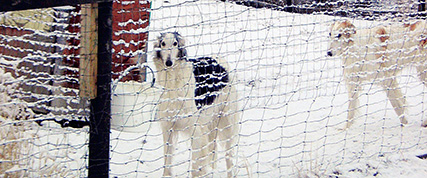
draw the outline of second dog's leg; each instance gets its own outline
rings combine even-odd
[[[350,127],[352,125],[355,114],[359,105],[358,95],[361,88],[358,85],[357,87],[358,83],[354,82],[350,83],[351,82],[347,82],[348,97],[349,99],[348,110],[347,121],[346,125],[344,129],[346,129]]]
[[[236,145],[238,138],[238,124],[239,114],[235,113],[230,114],[232,115],[225,116],[221,118],[220,118],[218,126],[219,128],[219,132],[218,141],[222,146],[225,150],[226,154],[225,155],[227,171],[227,177],[233,177],[234,175],[234,170],[233,172],[234,166],[233,161],[234,161],[236,149],[237,145]]]
[[[163,140],[165,145],[164,146],[164,168],[163,177],[172,177],[172,173],[171,169],[172,159],[174,152],[176,142],[178,134],[177,131],[173,130],[172,125],[171,123],[162,123]]]
[[[207,129],[206,127],[198,126],[194,126],[192,134],[190,136],[191,140],[191,144],[192,150],[191,149],[192,159],[192,168],[191,173],[192,177],[205,177],[208,172],[208,166],[211,160],[210,158],[209,160],[209,151],[208,140]]]
[[[210,161],[212,162],[211,165],[212,169],[216,169],[217,155],[217,142],[218,128],[216,127],[211,127],[214,126],[215,126],[217,122],[212,123],[214,124],[210,124],[213,126],[209,127],[208,133],[209,138],[208,142],[209,146],[209,148],[211,156],[209,156]]]
[[[233,171],[234,166],[233,161],[235,155],[237,135],[233,130],[236,130],[237,125],[233,125],[235,126],[231,126],[228,128],[226,128],[222,131],[221,132],[222,138],[221,143],[222,141],[225,149],[226,149],[226,153],[225,158],[226,158],[227,176],[229,177],[233,177],[234,174]]]
[[[391,103],[396,113],[399,117],[402,124],[407,124],[408,122],[405,117],[404,112],[405,110],[406,100],[403,95],[399,87],[396,79],[394,77],[393,79],[389,79],[382,82],[382,85],[383,87],[386,92],[387,96]]]

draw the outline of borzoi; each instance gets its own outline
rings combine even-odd
[[[426,84],[425,57],[425,50],[423,46],[426,40],[422,38],[420,26],[412,25],[403,25],[399,28],[395,27],[376,27],[368,29],[361,29],[357,30],[354,25],[347,21],[342,22],[336,22],[331,26],[329,36],[330,40],[327,54],[330,56],[340,55],[344,66],[344,75],[348,93],[349,101],[346,129],[351,126],[358,104],[359,91],[361,91],[361,83],[365,81],[378,82],[383,88],[402,124],[407,124],[408,122],[405,117],[405,112],[406,100],[399,87],[396,77],[405,65],[416,62],[419,75],[424,84]],[[406,31],[407,38],[401,35]],[[427,124],[426,120],[422,126]],[[400,36],[397,32],[400,31]]]
[[[165,90],[161,97],[161,101],[158,106],[158,116],[161,120],[161,127],[163,132],[164,148],[164,161],[165,165],[163,175],[167,177],[172,176],[171,167],[173,152],[177,143],[178,134],[181,133],[191,139],[192,165],[191,176],[196,177],[206,175],[210,166],[215,169],[216,155],[216,143],[225,146],[227,171],[229,177],[232,177],[233,160],[236,144],[238,132],[238,121],[239,117],[238,112],[237,95],[235,89],[231,84],[233,78],[230,73],[227,62],[215,57],[209,57],[194,59],[193,60],[187,59],[187,53],[185,47],[185,41],[182,36],[176,33],[162,33],[154,45],[155,51],[153,60],[157,71],[157,81]]]

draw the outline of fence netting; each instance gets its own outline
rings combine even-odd
[[[287,1],[265,0],[256,1],[242,0],[176,0],[162,1],[128,0],[121,1],[113,0],[112,66],[110,168],[110,177],[161,177],[170,167],[172,177],[188,177],[205,168],[206,177],[226,177],[228,172],[237,177],[342,177],[396,176],[407,177],[426,175],[427,169],[426,156],[427,152],[426,111],[425,59],[426,55],[425,2],[421,0],[394,1],[321,0],[315,1],[297,0]],[[87,177],[90,104],[90,96],[81,93],[94,94],[91,85],[82,91],[82,70],[91,70],[94,66],[82,66],[83,59],[96,53],[90,23],[82,20],[89,13],[91,6],[80,5],[21,11],[1,12],[0,17],[0,131],[1,135],[0,154],[0,174],[5,176],[38,177],[49,175],[56,177]],[[209,150],[208,156],[195,160],[196,152]],[[224,126],[217,123],[237,116],[236,121]],[[214,65],[200,73],[194,72],[195,67],[207,66]],[[210,81],[196,86],[194,82],[210,77]],[[202,59],[215,59],[219,64],[212,62],[203,63]],[[214,102],[196,103],[205,97]],[[172,133],[181,133],[174,143]],[[206,91],[201,95],[195,91],[198,87]],[[194,163],[204,163],[208,162],[195,169]],[[233,165],[227,170],[228,157]],[[224,132],[235,127],[236,133]],[[227,154],[230,150],[235,153],[230,158]],[[224,143],[231,143],[231,147],[223,147]],[[214,75],[205,74],[210,68]],[[348,127],[348,119],[354,122]],[[165,34],[175,35],[172,39]],[[400,122],[403,117],[408,123]],[[173,157],[170,163],[164,162]]]
[[[237,152],[233,160],[234,164],[233,171],[237,177],[271,177],[360,176],[391,176],[397,172],[402,175],[425,174],[425,168],[409,173],[404,170],[423,161],[415,156],[424,154],[426,131],[421,125],[424,120],[425,85],[418,79],[416,66],[407,65],[395,77],[407,102],[404,106],[409,123],[402,127],[399,119],[388,99],[384,88],[377,84],[389,79],[380,77],[360,83],[359,104],[353,125],[348,129],[343,129],[347,122],[349,99],[343,70],[345,66],[340,56],[328,56],[328,49],[330,28],[333,23],[348,20],[358,29],[364,29],[408,23],[422,19],[418,1],[304,1],[292,1],[291,6],[284,1],[155,1],[151,2],[149,26],[143,31],[148,31],[147,53],[142,51],[135,57],[140,59],[147,54],[147,65],[154,70],[155,84],[151,87],[153,74],[147,70],[145,82],[131,82],[119,83],[113,93],[112,111],[113,115],[112,125],[119,126],[112,130],[111,151],[111,174],[118,177],[127,175],[146,176],[161,176],[166,166],[164,150],[171,143],[163,139],[162,123],[175,119],[186,118],[179,114],[174,118],[163,118],[157,115],[162,103],[176,101],[178,96],[163,97],[170,89],[164,86],[178,81],[173,77],[162,78],[162,71],[167,69],[156,66],[155,62],[158,51],[166,51],[158,43],[159,36],[168,32],[178,32],[184,40],[188,59],[217,56],[228,62],[230,75],[234,76],[232,81],[237,97],[233,102],[239,103],[238,141],[233,147]],[[177,141],[171,166],[173,175],[177,177],[191,176],[192,169],[191,150],[192,140],[198,136],[189,137],[182,134]],[[216,167],[207,174],[214,177],[225,177],[227,173],[225,150],[219,148],[215,161]],[[178,109],[172,106],[166,110],[172,112]],[[401,49],[398,54],[403,54],[405,49]],[[198,117],[207,116],[199,113]]]
[[[44,176],[63,177],[74,176],[78,177],[86,175],[88,128],[77,129],[69,127],[70,121],[78,121],[83,123],[88,119],[89,111],[89,103],[87,99],[79,97],[78,72],[79,45],[78,41],[80,34],[78,30],[80,14],[74,6],[30,10],[2,12],[0,16],[0,34],[1,42],[0,46],[1,104],[1,148],[0,175],[7,177],[40,177]]]

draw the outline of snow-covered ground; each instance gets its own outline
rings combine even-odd
[[[42,122],[43,126],[39,126],[34,120],[35,113],[31,112],[27,107],[27,103],[18,99],[9,97],[18,89],[20,79],[14,79],[10,73],[5,73],[3,69],[0,69],[0,165],[0,176],[5,177],[85,177],[87,173],[88,128],[77,129],[69,128],[61,128],[58,124],[51,122]],[[59,116],[45,115],[46,118],[40,117],[36,119],[58,118]]]
[[[236,76],[235,83],[238,89],[239,101],[242,108],[237,164],[238,177],[294,177],[298,176],[321,177],[334,176],[343,177],[423,177],[427,176],[427,162],[415,156],[427,153],[427,129],[420,126],[425,117],[426,88],[418,80],[414,68],[405,69],[398,78],[408,101],[409,124],[402,128],[391,105],[380,87],[367,83],[361,96],[359,114],[353,126],[347,130],[341,130],[346,119],[348,98],[343,80],[341,62],[338,57],[326,57],[328,26],[339,17],[319,15],[296,14],[263,9],[256,9],[225,2],[201,0],[197,1],[153,1],[149,34],[150,43],[162,32],[178,31],[186,40],[189,57],[195,57],[217,55],[227,59]],[[143,133],[112,132],[111,176],[123,177],[161,177],[163,162],[163,143],[159,126],[154,123],[148,131]],[[188,140],[181,140],[174,164],[174,170],[177,177],[187,177],[190,159],[188,148]],[[213,176],[218,177],[225,177],[225,168],[224,155],[220,153],[218,167]],[[352,20],[357,27],[368,27],[379,23]],[[148,51],[152,51],[151,44]]]
[[[380,87],[366,82],[360,100],[359,115],[355,119],[355,123],[349,130],[342,130],[347,116],[348,99],[342,73],[342,66],[339,57],[326,57],[329,24],[340,18],[331,16],[299,14],[252,8],[214,0],[173,0],[169,1],[153,1],[149,30],[149,51],[152,52],[152,42],[162,32],[178,31],[186,40],[189,57],[217,55],[227,59],[235,76],[234,82],[238,91],[241,108],[240,133],[235,171],[239,177],[423,177],[427,177],[427,160],[417,158],[416,155],[427,154],[427,129],[420,126],[426,115],[427,101],[426,88],[418,79],[414,68],[407,68],[397,77],[408,102],[409,125],[402,127],[391,105]],[[88,129],[63,129],[54,124],[47,124],[41,128],[32,122],[23,122],[33,129],[28,129],[22,138],[29,141],[29,146],[22,150],[26,153],[21,159],[29,162],[15,169],[23,169],[30,166],[33,177],[41,176],[37,170],[54,171],[57,177],[79,177],[86,176]],[[158,123],[154,122],[130,132],[111,130],[111,146],[110,177],[161,177],[163,168],[163,146],[162,135]],[[128,83],[127,88],[120,85],[115,89],[127,91],[126,98],[113,103],[114,109],[133,110],[137,114],[143,109],[155,107],[155,99],[148,99],[136,92],[144,91],[146,95],[156,96],[156,90],[140,90],[140,83]],[[175,177],[187,177],[190,164],[189,140],[180,139],[173,167]],[[211,174],[215,177],[226,177],[224,156],[223,152],[219,152],[217,170]],[[378,22],[352,20],[357,27],[367,27],[378,24]],[[14,124],[3,121],[2,128]],[[58,169],[50,170],[46,165],[54,165]],[[148,64],[152,65],[150,52]],[[153,112],[146,114],[151,119]]]

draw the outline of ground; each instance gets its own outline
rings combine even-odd
[[[220,56],[229,62],[232,73],[237,76],[232,80],[238,91],[241,109],[239,139],[237,147],[236,167],[237,177],[427,177],[427,160],[418,158],[417,155],[427,154],[427,129],[420,126],[426,118],[426,88],[416,77],[415,68],[408,67],[397,77],[408,102],[407,108],[409,124],[402,126],[381,88],[371,83],[364,84],[360,100],[359,114],[355,119],[355,123],[350,129],[342,130],[346,121],[348,100],[342,73],[342,65],[339,57],[330,57],[326,56],[329,28],[331,23],[342,18],[330,16],[311,14],[299,14],[247,7],[227,2],[208,0],[192,1],[178,0],[176,1],[153,1],[149,30],[149,49],[148,64],[152,66],[153,41],[162,32],[178,31],[186,40],[189,57]],[[151,119],[156,120],[155,107],[158,88],[149,89],[149,83],[118,83],[113,98],[113,129],[111,133],[111,150],[110,171],[111,177],[160,177],[162,173],[164,144],[158,122],[144,122]],[[40,126],[33,122],[24,122],[28,128],[22,138],[29,141],[30,146],[25,147],[22,159],[27,160],[25,164],[12,170],[24,170],[29,167],[30,172],[35,178],[43,172],[54,172],[56,176],[81,177],[86,175],[87,155],[88,129],[63,129],[53,123]],[[190,164],[189,140],[181,139],[176,153],[173,168],[176,177],[187,177]],[[226,177],[224,152],[219,151],[217,168],[211,175],[215,177]],[[139,127],[121,128],[115,126],[131,115],[122,114],[126,111],[132,111],[134,123],[128,125],[145,123]],[[380,22],[349,19],[359,28],[376,25]],[[58,171],[52,171],[44,165],[55,165]],[[3,120],[2,127],[13,125]]]
[[[241,107],[240,138],[238,145],[237,170],[239,177],[373,177],[423,177],[427,175],[427,161],[415,156],[427,153],[427,129],[420,126],[425,117],[423,102],[426,102],[424,85],[417,80],[414,68],[406,68],[398,78],[408,101],[409,124],[402,127],[392,107],[381,88],[371,83],[364,84],[364,90],[361,95],[359,113],[353,126],[347,130],[342,130],[346,119],[348,98],[342,75],[342,66],[339,57],[326,57],[329,26],[333,21],[341,18],[331,16],[295,14],[264,9],[257,9],[228,3],[213,1],[182,1],[178,2],[155,2],[152,7],[151,21],[149,37],[151,42],[162,32],[178,31],[186,40],[189,57],[220,56],[227,59],[236,77],[234,83],[238,90]],[[161,131],[156,123],[146,132],[142,133],[112,132],[112,174],[120,176],[135,175],[148,177],[161,175],[163,162]],[[189,159],[188,140],[181,140],[174,166],[176,176],[182,177],[188,176]],[[225,165],[222,151],[219,157],[218,169],[212,174],[216,177],[225,177]],[[376,25],[380,22],[351,20],[357,27],[362,28]]]

